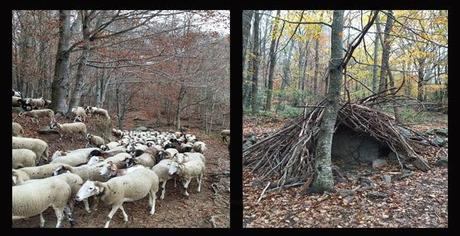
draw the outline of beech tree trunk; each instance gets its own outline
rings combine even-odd
[[[259,24],[260,16],[256,11],[254,16],[253,39],[253,52],[252,50],[253,55],[252,66],[253,66],[252,77],[252,88],[251,97],[252,101],[251,104],[252,112],[254,113],[258,113],[259,111],[258,96],[257,97],[258,91],[258,82],[259,62],[260,58],[259,57]]]
[[[88,15],[88,10],[82,10],[81,13],[82,35],[83,37],[83,48],[81,56],[78,64],[75,81],[74,90],[70,100],[69,105],[68,113],[70,113],[72,108],[80,105],[80,100],[82,93],[82,89],[84,82],[84,75],[88,58],[90,54],[90,47],[89,43],[90,43],[89,39],[90,35],[89,28],[89,19],[90,15]]]
[[[65,114],[67,110],[67,101],[66,97],[69,86],[69,57],[70,53],[69,49],[70,33],[70,10],[59,10],[59,34],[58,47],[56,57],[54,78],[52,84],[52,99],[51,109],[58,113]]]
[[[331,163],[331,151],[333,135],[339,107],[339,102],[342,78],[342,70],[341,66],[343,55],[343,26],[344,10],[334,10],[333,17],[331,39],[331,57],[329,65],[329,75],[330,79],[329,84],[329,90],[327,95],[328,103],[323,115],[315,151],[315,158],[316,156],[315,166],[317,174],[312,184],[311,191],[314,192],[322,192],[332,190],[334,185]]]
[[[277,43],[276,36],[278,32],[278,24],[279,26],[277,19],[273,24],[273,28],[271,36],[271,42],[269,55],[270,61],[269,68],[268,81],[267,96],[266,105],[266,109],[267,111],[271,111],[272,99],[273,83],[273,79],[276,63],[276,55],[275,51],[277,50]],[[277,13],[277,17],[281,16],[280,15],[280,10],[278,10]]]
[[[245,56],[247,47],[247,43],[250,35],[251,23],[252,18],[254,10],[245,10],[243,11],[242,20],[242,24],[243,30],[242,28],[243,40],[243,45],[242,64],[242,68],[244,72],[245,66]]]
[[[372,92],[376,93],[377,91],[377,85],[378,67],[378,58],[379,42],[379,38],[380,38],[379,34],[380,32],[379,17],[377,16],[376,20],[375,18],[375,22],[377,29],[377,33],[375,34],[374,45],[374,51],[373,55],[374,63],[373,68],[372,87]]]

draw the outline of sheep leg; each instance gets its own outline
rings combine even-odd
[[[162,193],[160,199],[162,199],[163,201],[164,197],[165,191],[167,180],[163,182],[162,185]]]
[[[121,211],[122,209],[123,217],[125,222],[128,222],[128,216],[124,209],[122,205],[120,207]]]
[[[108,219],[106,223],[105,224],[104,228],[108,228],[110,223],[113,216],[121,205],[121,204],[119,205],[113,205],[111,210],[109,214],[108,215]]]
[[[152,203],[151,208],[150,215],[153,215],[155,212],[156,195],[156,191],[155,193],[152,189],[151,192],[150,196],[151,194]]]
[[[188,178],[183,185],[185,189],[185,193],[183,193],[187,196],[189,196],[189,193],[187,192],[188,186],[191,181],[191,178]]]
[[[93,206],[93,208],[96,212],[97,210],[97,209],[99,202],[99,198],[95,196],[93,198],[94,201]]]
[[[85,208],[85,209],[88,213],[92,213],[91,212],[89,205],[88,199],[84,199],[83,201]]]
[[[176,188],[177,187],[176,182],[176,177],[174,177],[174,188]]]
[[[202,173],[197,177],[198,187],[197,192],[200,192],[201,190],[201,184],[203,176],[203,173]]]
[[[64,215],[64,208],[62,208],[52,207],[54,208],[57,219],[57,221],[56,228],[60,228],[62,224],[62,222]]]
[[[74,222],[75,222],[72,215],[73,209],[73,205],[71,210],[71,208],[66,206],[64,209],[64,212],[67,218],[68,219],[71,226],[72,227],[74,226]]]
[[[40,217],[40,226],[42,229],[45,225],[45,220],[41,212]]]
[[[87,148],[89,144],[89,142],[87,142],[85,146],[85,148]]]

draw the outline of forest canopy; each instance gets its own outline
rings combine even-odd
[[[330,55],[332,11],[314,10],[245,11],[243,18],[243,25],[249,20],[250,30],[242,30],[247,43],[244,47],[243,92],[245,109],[256,113],[260,110],[268,112],[281,112],[288,115],[298,115],[301,110],[294,107],[306,104],[313,104],[325,95],[328,86],[327,71]],[[400,88],[397,94],[407,97],[405,104],[420,103],[434,103],[443,104],[447,103],[448,53],[448,12],[444,10],[398,10],[392,11],[382,10],[364,36],[363,40],[354,50],[351,58],[346,67],[341,95],[347,99],[356,100],[391,87]],[[371,11],[351,10],[344,13],[343,50],[348,50],[369,21],[372,15]],[[388,48],[390,78],[386,77],[387,70],[382,70],[382,57],[384,47]],[[388,16],[393,20],[391,31],[384,32]],[[384,46],[384,36],[386,32],[389,36]],[[253,88],[257,79],[257,91]]]

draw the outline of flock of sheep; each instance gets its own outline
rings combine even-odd
[[[155,214],[156,193],[161,189],[160,199],[164,199],[167,180],[173,180],[176,188],[176,180],[180,180],[184,188],[184,195],[189,196],[188,187],[191,181],[195,179],[198,184],[197,192],[200,192],[206,161],[203,153],[206,149],[205,143],[197,139],[194,135],[183,132],[137,131],[132,131],[112,129],[112,134],[118,141],[107,142],[101,137],[88,133],[85,123],[88,117],[111,120],[106,110],[94,107],[78,107],[71,109],[75,116],[74,122],[61,124],[56,122],[53,111],[45,107],[50,103],[33,102],[43,99],[22,99],[19,92],[13,91],[13,106],[19,106],[26,110],[18,114],[29,116],[35,122],[42,118],[48,118],[51,129],[57,130],[60,136],[72,137],[76,135],[81,135],[86,138],[88,142],[85,147],[73,150],[58,150],[50,157],[48,144],[44,141],[36,138],[24,137],[23,127],[18,123],[13,122],[12,127],[12,196],[13,200],[12,211],[12,220],[27,218],[40,214],[40,227],[44,227],[45,222],[42,213],[50,207],[54,209],[57,220],[56,227],[61,227],[66,218],[73,227],[74,223],[72,216],[74,205],[78,202],[83,202],[86,211],[90,213],[95,209],[100,201],[112,207],[104,227],[108,227],[114,214],[120,209],[123,214],[124,221],[128,222],[128,216],[123,207],[124,202],[136,201],[145,198],[148,194],[150,215]],[[230,130],[221,131],[222,139],[229,137]],[[89,204],[90,197],[93,205],[92,210]]]

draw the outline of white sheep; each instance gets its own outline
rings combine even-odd
[[[110,120],[110,117],[107,110],[100,108],[88,106],[88,107],[85,108],[86,113],[89,114],[94,114],[103,117],[108,120]]]
[[[56,129],[58,132],[61,139],[64,135],[65,134],[81,134],[84,136],[86,135],[87,131],[86,125],[83,123],[82,122],[68,123],[61,124],[57,122],[52,122],[50,126],[51,129]]]
[[[12,149],[12,168],[15,169],[34,166],[37,164],[37,159],[36,155],[32,150],[26,149]]]
[[[71,111],[74,115],[75,113],[75,117],[79,117],[82,121],[86,121],[86,119],[87,115],[85,109],[83,107],[77,106],[79,107],[73,107]]]
[[[48,149],[48,144],[44,141],[40,139],[31,138],[19,137],[12,137],[12,148],[15,149],[28,149],[34,151],[39,161],[44,160],[48,161],[49,154]]]
[[[40,98],[26,98],[25,101],[25,105],[31,107],[33,109],[39,109],[47,107],[50,103],[51,105],[51,101],[47,100],[46,100],[42,97]]]
[[[12,185],[15,185],[20,184],[26,181],[30,180],[30,178],[28,174],[22,171],[18,170],[12,169]]]
[[[21,117],[24,115],[30,117],[31,117],[31,119],[34,123],[38,123],[39,122],[39,118],[48,117],[50,120],[50,122],[54,120],[54,111],[50,109],[41,109],[37,110],[34,110],[21,112],[17,115]]]
[[[159,179],[159,183],[162,183],[162,192],[160,198],[160,199],[164,199],[165,192],[166,188],[166,185],[167,181],[175,177],[169,174],[169,170],[170,166],[173,161],[169,159],[163,159],[157,164],[151,168],[157,175]],[[174,183],[176,183],[175,180]]]
[[[12,122],[12,136],[22,136],[24,133],[22,126],[18,123],[14,122]]]
[[[104,228],[108,228],[111,220],[116,211],[120,208],[123,214],[124,220],[126,223],[128,220],[128,216],[125,211],[122,204],[126,202],[139,200],[149,195],[149,205],[151,208],[150,213],[152,216],[155,212],[155,207],[156,193],[158,190],[158,177],[153,171],[146,168],[139,168],[123,176],[116,177],[111,179],[106,182],[90,181],[85,182],[77,194],[76,199],[78,202],[91,196],[100,195],[100,200],[108,205],[112,205],[112,209],[108,215],[108,220],[105,224]]]
[[[117,154],[124,153],[126,153],[127,149],[123,146],[119,146],[104,152],[105,156],[110,157],[108,156],[113,156]]]
[[[105,181],[108,179],[100,175],[100,170],[104,163],[103,161],[102,163],[100,163],[89,165],[87,164],[75,167],[70,166],[68,165],[64,165],[56,167],[52,175],[57,175],[68,172],[69,171],[72,173],[79,175],[84,181],[89,180]]]
[[[123,163],[128,159],[131,159],[132,157],[131,155],[125,152],[121,152],[123,153],[119,153],[113,156],[109,157],[105,159],[105,162],[109,162],[110,161],[117,165],[118,166]]]
[[[200,160],[204,163],[206,163],[206,160],[203,154],[199,153],[177,153],[172,159],[177,162],[179,163],[188,162],[192,160]]]
[[[49,163],[62,163],[67,164],[71,166],[76,166],[81,165],[87,163],[89,159],[91,156],[91,151],[94,150],[98,150],[95,148],[91,148],[93,149],[80,149],[80,151],[76,150],[69,152],[56,151],[53,155],[52,157],[52,161]]]
[[[96,147],[100,147],[105,144],[105,142],[103,138],[99,136],[93,135],[89,133],[86,136],[87,141],[88,139],[88,143],[85,145],[88,146],[90,144],[96,146]]]
[[[88,160],[87,165],[94,165],[99,163],[105,160],[103,157],[98,156],[94,156],[92,157]]]
[[[110,142],[104,145],[106,146],[108,150],[111,150],[121,145],[117,142]]]
[[[166,154],[166,158],[168,159],[172,159],[175,155],[179,153],[177,149],[172,148],[168,148],[164,151]]]
[[[83,179],[78,175],[74,174],[70,172],[67,172],[62,174],[50,177],[47,178],[50,179],[52,178],[61,179],[67,182],[71,188],[71,195],[72,197],[70,202],[69,200],[69,206],[72,212],[74,210],[73,209],[75,197],[79,190],[83,184]],[[85,209],[89,214],[91,211],[89,205],[88,199],[86,199],[82,202],[84,202]]]
[[[195,159],[187,162],[179,163],[175,161],[171,162],[170,167],[168,172],[170,176],[176,174],[184,180],[183,184],[185,191],[184,195],[189,196],[189,194],[187,190],[188,188],[189,183],[191,182],[192,178],[196,178],[198,185],[197,191],[200,192],[202,179],[205,171],[205,164],[204,162],[200,160]]]
[[[16,92],[13,88],[12,90],[12,96],[22,97],[22,96],[21,92],[17,91]]]
[[[140,155],[133,158],[135,164],[139,164],[149,168],[154,166],[156,163],[156,157],[158,152],[159,151],[151,147],[149,148],[148,148]]]
[[[43,212],[50,207],[53,207],[57,218],[56,228],[61,226],[64,215],[64,211],[71,196],[71,188],[66,182],[60,179],[53,179],[43,179],[32,183],[14,186],[12,188],[12,220],[27,218],[37,215],[40,215],[40,227],[44,227],[45,221],[42,215]]]
[[[59,168],[72,167],[70,166],[65,164],[57,163],[52,163],[43,165],[40,166],[24,167],[20,169],[13,171],[13,175],[15,175],[18,177],[17,180],[18,183],[25,181],[29,179],[40,179],[49,177],[53,176],[54,171]]]
[[[198,141],[194,143],[193,146],[193,150],[200,153],[205,153],[203,152],[207,149],[205,143],[200,141]]]
[[[107,178],[113,178],[113,177],[125,175],[138,168],[143,168],[145,167],[141,165],[137,165],[127,168],[120,168],[116,165],[110,161],[103,164],[103,165],[100,170],[100,175]]]

